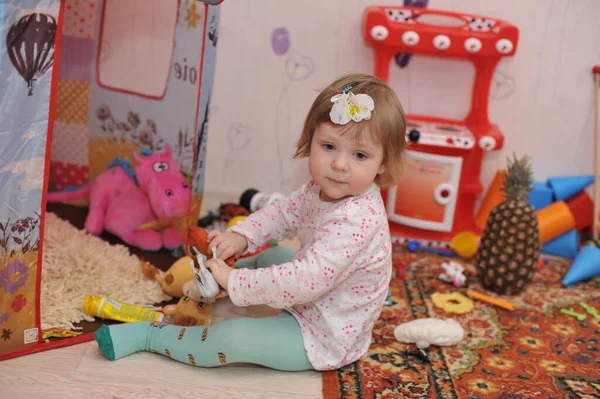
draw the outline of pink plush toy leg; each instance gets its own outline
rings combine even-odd
[[[183,244],[183,238],[177,230],[173,228],[166,228],[161,231],[163,242],[165,247],[169,249],[173,249],[177,248]]]
[[[108,205],[109,195],[106,191],[100,190],[95,190],[92,188],[90,195],[90,205],[87,217],[85,223],[85,229],[91,234],[96,235],[100,235],[104,228],[104,218]]]
[[[144,250],[153,251],[159,250],[163,245],[163,240],[161,234],[152,230],[144,230],[140,231],[132,230],[132,227],[125,223],[121,219],[116,218],[112,219],[106,219],[106,229],[123,240],[126,243]]]
[[[161,234],[155,231],[151,230],[145,230],[143,231],[126,232],[122,232],[118,235],[122,240],[128,244],[132,245],[144,250],[152,251],[156,251],[162,248],[163,242]]]

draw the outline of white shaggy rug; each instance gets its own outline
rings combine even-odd
[[[83,311],[84,298],[86,294],[105,295],[109,298],[157,310],[156,304],[173,298],[164,294],[158,283],[145,277],[142,273],[140,265],[141,260],[136,256],[131,254],[125,245],[111,245],[102,239],[76,228],[68,222],[59,218],[51,212],[47,212],[45,220],[45,232],[43,252],[41,312],[41,326],[44,331],[49,328],[80,329],[73,325],[82,321],[94,321],[93,317],[87,316]]]

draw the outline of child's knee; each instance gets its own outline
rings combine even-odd
[[[257,262],[258,267],[267,267],[271,265],[277,265],[289,262],[293,260],[294,254],[295,252],[291,249],[287,247],[279,245],[271,248],[258,255]]]
[[[268,267],[272,265],[277,265],[289,262],[293,260],[294,254],[295,252],[289,248],[277,245],[279,246],[272,247],[256,255],[240,259],[236,263],[236,268],[243,268],[252,269]]]

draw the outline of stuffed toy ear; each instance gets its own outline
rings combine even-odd
[[[165,149],[165,154],[170,157],[172,156],[172,149],[170,145],[168,144],[166,144],[164,145]]]
[[[172,304],[164,307],[163,308],[163,313],[166,315],[172,315],[176,313],[177,311],[177,306],[176,304]]]

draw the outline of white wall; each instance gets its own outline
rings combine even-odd
[[[308,177],[304,161],[290,160],[306,112],[319,89],[344,72],[355,71],[373,72],[373,56],[361,39],[360,25],[363,9],[370,4],[403,5],[401,0],[227,0],[221,4],[222,13],[208,143],[206,189],[243,189],[253,187],[266,191],[290,192]],[[514,151],[532,155],[536,180],[543,180],[550,176],[593,173],[593,137],[594,111],[592,66],[600,63],[600,24],[596,22],[600,13],[600,0],[430,0],[428,8],[458,11],[508,20],[520,28],[520,41],[516,57],[502,61],[496,71],[489,106],[490,121],[498,124],[506,139],[504,150],[489,154],[484,161],[482,183],[487,188],[495,171],[504,166],[506,157]],[[413,57],[408,67],[403,69],[392,64],[390,82],[397,90],[407,112],[459,118],[466,114],[472,85],[473,69],[468,62]],[[278,27],[288,28],[291,45],[287,54],[279,56],[271,49],[271,32]]]

